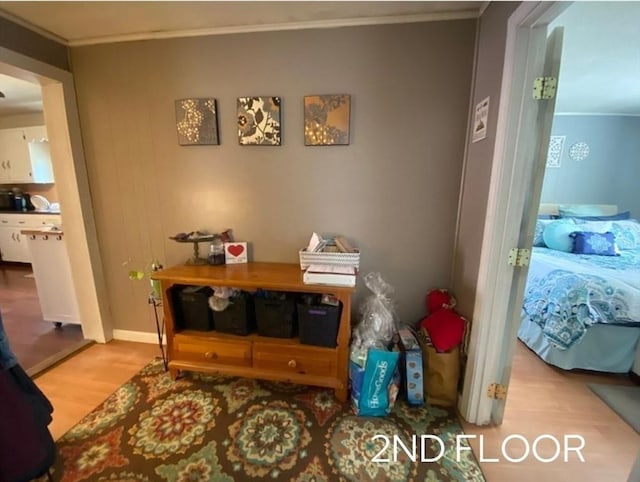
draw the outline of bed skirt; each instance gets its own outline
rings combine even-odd
[[[518,338],[523,342],[547,363],[566,370],[575,369],[581,369],[615,373],[629,373],[636,357],[636,351],[640,349],[639,345],[640,335],[640,327],[629,327],[597,324],[590,327],[581,341],[564,350],[557,349],[545,337],[539,325],[524,318],[518,332]]]

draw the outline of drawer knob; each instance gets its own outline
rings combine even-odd
[[[297,364],[296,360],[293,359],[288,362],[288,366],[291,368],[295,368],[297,365]]]
[[[210,359],[215,359],[217,358],[217,354],[214,352],[206,352],[205,354],[205,358]]]

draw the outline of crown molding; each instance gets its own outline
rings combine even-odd
[[[244,25],[228,27],[216,27],[201,29],[192,29],[157,32],[148,32],[78,39],[66,42],[67,46],[74,47],[108,43],[188,37],[278,31],[348,27],[374,25],[411,23],[454,20],[477,18],[479,13],[475,10],[463,10],[458,11],[398,16],[370,17],[311,21],[255,25]]]
[[[483,1],[481,4],[478,14],[478,16],[482,16],[483,15],[485,11],[491,3],[491,1]]]
[[[49,31],[39,27],[8,12],[3,10],[0,7],[0,17],[1,17],[42,36],[49,39],[61,44],[65,46],[69,46],[69,42],[65,39]]]

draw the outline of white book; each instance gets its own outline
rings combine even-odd
[[[340,266],[332,265],[314,264],[307,267],[307,272],[313,273],[334,274],[352,275],[355,276],[356,274],[356,269],[352,266]]]
[[[328,267],[339,271],[337,272],[330,270],[319,270],[317,265],[312,265],[307,269],[303,275],[303,282],[306,284],[313,284],[330,285],[350,287],[354,287],[356,283],[356,275],[355,268],[343,267]],[[321,268],[328,268],[325,266],[321,266]]]
[[[312,252],[316,252],[321,251],[321,250],[326,244],[326,242],[321,236],[314,232],[311,238],[307,247],[307,252],[311,253]]]

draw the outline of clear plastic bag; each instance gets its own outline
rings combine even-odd
[[[384,349],[388,346],[397,330],[398,324],[398,319],[392,299],[394,288],[383,280],[381,274],[376,272],[367,274],[364,278],[366,286],[371,290],[372,294],[366,298],[361,308],[362,320],[355,328],[353,334],[352,351],[365,351],[372,346]]]

